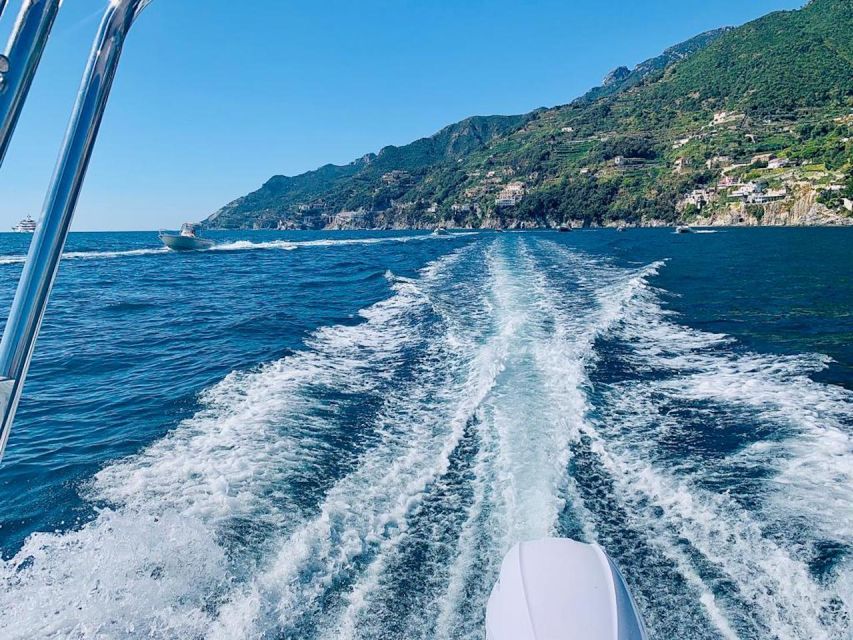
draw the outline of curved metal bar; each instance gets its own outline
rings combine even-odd
[[[13,31],[9,39],[4,55],[8,63],[8,70],[0,74],[0,164],[1,166],[32,82],[58,11],[61,0],[25,0],[18,15]],[[0,14],[3,7],[5,0],[0,0]]]
[[[0,424],[0,457],[7,441],[52,286],[54,282],[63,249],[119,61],[125,38],[134,20],[151,0],[110,0],[91,52],[71,120],[38,226],[31,244],[0,346],[0,410],[2,417]]]

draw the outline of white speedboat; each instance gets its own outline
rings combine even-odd
[[[438,227],[433,230],[433,235],[438,236],[445,236],[449,235],[449,233],[447,229],[443,227]]]
[[[644,624],[624,579],[614,563],[600,546],[568,540],[552,538],[516,544],[504,558],[498,579],[488,601],[486,616],[486,640],[647,640]]]
[[[190,223],[184,223],[179,233],[172,233],[160,230],[159,237],[166,247],[175,251],[192,251],[205,250],[210,248],[215,244],[212,240],[200,237],[197,230],[197,225]]]
[[[689,226],[685,225],[680,225],[676,227],[676,233],[679,234],[685,234],[694,233],[693,229]]]
[[[18,233],[34,233],[36,229],[37,225],[35,221],[30,215],[28,215],[16,225],[11,230]]]

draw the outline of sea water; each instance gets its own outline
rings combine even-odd
[[[670,230],[455,234],[215,232],[216,250],[181,255],[164,250],[153,233],[71,234],[0,474],[0,638],[483,638],[484,606],[504,553],[517,541],[555,535],[599,542],[620,565],[654,638],[842,639],[853,632],[853,229],[722,229],[713,233],[676,235]],[[0,234],[0,306],[10,305],[29,236]]]

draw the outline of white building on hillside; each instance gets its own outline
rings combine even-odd
[[[501,207],[509,207],[516,206],[521,200],[526,192],[525,185],[519,181],[505,186],[498,195],[495,201],[496,206]]]
[[[743,118],[743,114],[725,111],[723,111],[714,113],[713,119],[711,125],[720,125],[729,123],[737,121]]]
[[[739,198],[746,199],[756,192],[757,186],[755,182],[749,182],[749,183],[742,185],[730,193],[730,196],[734,198]]]
[[[756,204],[761,204],[781,200],[787,196],[787,190],[784,186],[775,190],[769,190],[762,192],[756,192],[750,195],[747,199],[748,202]]]

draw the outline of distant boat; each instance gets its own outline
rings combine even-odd
[[[184,223],[179,233],[171,233],[160,230],[159,237],[164,244],[168,248],[175,251],[190,251],[205,250],[210,248],[215,244],[212,240],[200,237],[197,232],[197,225],[190,223]]]
[[[693,229],[689,226],[685,225],[680,225],[676,227],[676,233],[679,234],[685,234],[694,233]]]
[[[624,225],[619,225],[616,229],[617,232],[623,232],[626,230],[626,226]]]
[[[565,233],[573,231],[573,227],[565,225],[560,225],[557,230],[561,233]]]
[[[37,225],[30,215],[28,215],[16,225],[11,230],[18,233],[34,233]]]
[[[447,229],[443,227],[438,227],[433,230],[433,235],[438,236],[445,236],[449,235],[449,233]]]

